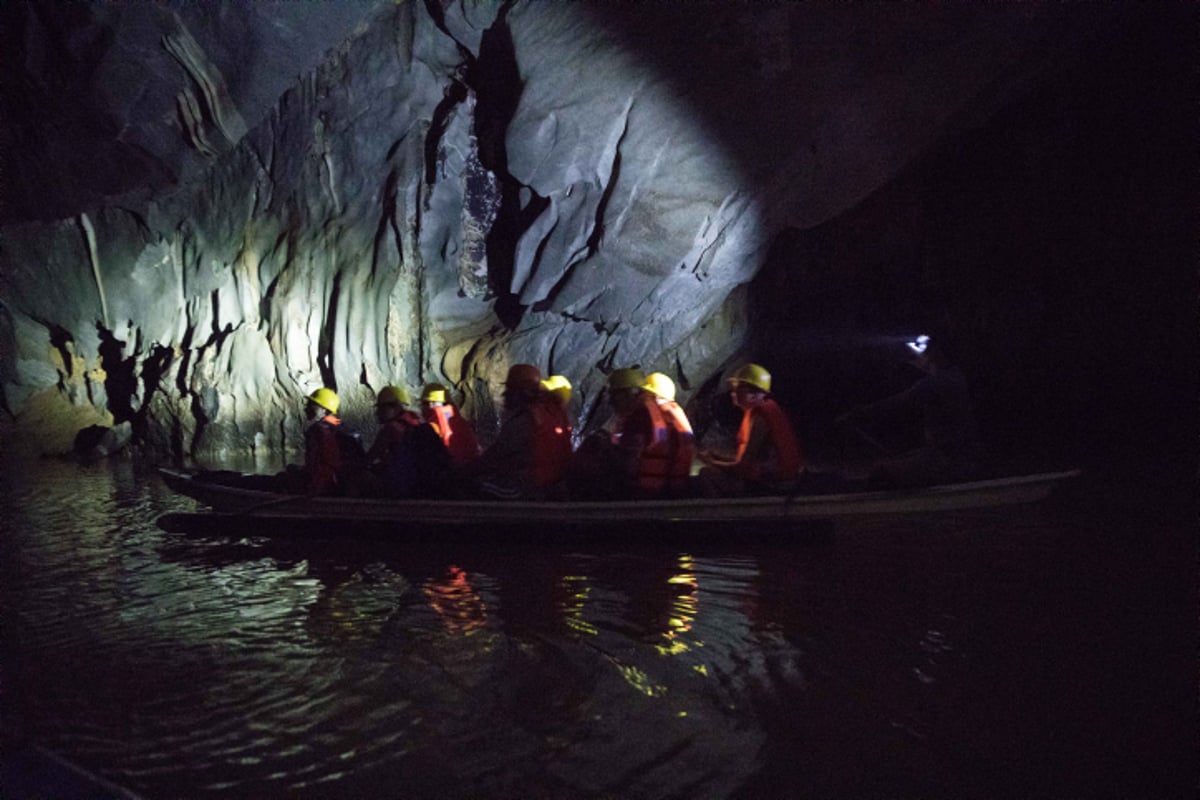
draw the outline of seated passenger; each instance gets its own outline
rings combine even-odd
[[[660,372],[655,372],[647,376],[642,388],[653,395],[665,420],[674,432],[674,451],[671,458],[668,493],[674,496],[684,496],[688,494],[689,481],[695,455],[694,434],[689,420],[684,410],[675,400],[676,386],[670,377]]]
[[[570,398],[571,386],[565,376],[550,376],[548,389],[545,381],[539,381],[539,391],[534,410],[536,422],[539,432],[540,450],[538,460],[541,485],[547,487],[544,497],[564,499],[566,495],[565,481],[573,455],[573,425],[566,405]]]
[[[959,368],[954,365],[942,343],[923,336],[906,344],[914,357],[910,363],[925,374],[907,389],[871,404],[853,409],[838,418],[839,422],[857,422],[898,416],[906,411],[914,411],[920,415],[922,423],[922,446],[905,454],[878,460],[867,482],[874,487],[911,487],[976,479],[981,471],[982,454],[966,378]]]
[[[546,392],[552,395],[559,405],[564,409],[568,408],[572,393],[572,386],[569,380],[565,376],[559,375],[552,375],[540,381],[541,388]]]
[[[572,495],[585,499],[645,499],[665,497],[669,488],[676,437],[675,431],[666,420],[653,395],[642,388],[646,380],[639,369],[628,368],[613,370],[608,380],[609,401],[614,411],[613,432],[600,431],[588,437],[581,445],[572,466],[571,475]]]
[[[475,433],[469,421],[461,415],[458,409],[450,400],[447,388],[439,383],[429,383],[423,388],[421,398],[421,410],[423,419],[432,425],[448,451],[452,464],[456,467],[462,467],[476,460],[480,456],[479,444]]]
[[[795,490],[803,469],[803,457],[791,423],[787,415],[770,394],[771,376],[766,369],[756,364],[747,364],[736,371],[730,379],[732,386],[731,396],[735,405],[744,411],[737,437],[737,452],[730,456],[704,451],[699,454],[700,460],[707,465],[700,473],[702,487],[707,495],[726,496],[764,494],[785,494]]]
[[[436,432],[407,407],[410,401],[407,392],[400,387],[386,386],[379,392],[376,402],[376,415],[381,427],[366,457],[368,474],[364,481],[364,493],[389,497],[432,497],[445,495],[448,490],[449,455]]]
[[[307,397],[305,413],[309,423],[304,432],[305,452],[305,464],[297,469],[289,468],[286,481],[288,490],[313,495],[352,495],[356,493],[365,460],[360,435],[348,429],[336,415],[340,402],[336,392],[322,386]]]
[[[551,402],[542,391],[540,384],[541,376],[537,368],[528,364],[516,364],[511,367],[506,378],[503,396],[504,416],[498,438],[469,469],[470,474],[477,477],[480,490],[487,496],[508,499],[541,499],[552,495],[554,486],[565,477],[571,450],[568,432],[561,424],[561,415],[554,413]]]
[[[558,424],[566,430],[568,441],[572,440],[573,434],[573,423],[568,407],[572,394],[572,386],[570,382],[565,376],[557,375],[552,375],[540,382],[543,394],[552,401],[551,406],[552,413],[560,417]]]

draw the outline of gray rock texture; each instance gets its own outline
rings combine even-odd
[[[495,427],[500,384],[510,363],[527,362],[570,378],[582,427],[599,420],[597,400],[609,369],[635,364],[674,375],[684,400],[738,356],[750,328],[744,293],[780,230],[813,228],[860,202],[948,132],[990,113],[1049,67],[1070,13],[1061,6],[1011,5],[459,2],[8,4],[4,37],[6,130],[0,239],[0,373],[8,438],[43,451],[63,450],[82,426],[131,422],[140,446],[185,457],[286,450],[299,444],[303,396],[322,384],[338,390],[348,419],[365,423],[378,388],[438,381],[452,385],[486,438]]]

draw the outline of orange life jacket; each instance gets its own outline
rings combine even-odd
[[[784,411],[774,400],[768,397],[760,404],[744,412],[738,434],[737,467],[742,476],[750,480],[793,480],[798,477],[803,464],[803,458],[791,423]],[[744,455],[751,436],[755,418],[761,418],[768,425],[768,439],[773,457],[767,462],[744,462]]]
[[[646,496],[661,495],[667,487],[672,468],[674,449],[674,432],[667,422],[654,397],[644,391],[640,397],[640,405],[623,420],[615,438],[619,442],[623,437],[636,432],[642,433],[645,437],[645,444],[639,455],[634,482],[634,487],[639,495]],[[646,429],[639,431],[632,429],[636,425],[647,425]]]
[[[447,403],[441,405],[425,407],[424,412],[426,420],[430,422],[438,432],[450,455],[452,463],[460,466],[471,462],[478,458],[480,451],[476,436],[468,421],[459,414],[458,410],[454,405]]]
[[[674,401],[659,401],[658,405],[665,421],[674,432],[674,450],[671,460],[669,483],[672,489],[677,490],[684,488],[690,475],[692,465],[695,454],[694,437],[690,422],[681,406]]]

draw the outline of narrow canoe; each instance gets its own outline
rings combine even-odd
[[[606,525],[642,522],[665,523],[769,523],[875,515],[926,513],[1032,503],[1045,499],[1058,485],[1081,474],[1079,469],[905,490],[735,498],[634,501],[520,501],[347,498],[286,495],[204,481],[187,472],[161,467],[159,471],[170,489],[194,499],[221,514],[281,521],[335,520],[341,523],[396,523],[428,525]]]

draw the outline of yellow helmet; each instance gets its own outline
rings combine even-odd
[[[422,402],[426,402],[443,403],[447,402],[447,388],[443,385],[439,383],[427,383],[424,387],[420,398]]]
[[[663,373],[659,372],[655,372],[647,376],[642,386],[642,388],[665,400],[674,401],[676,392],[676,388],[672,379]]]
[[[408,394],[406,390],[397,386],[385,386],[378,394],[376,400],[377,406],[392,405],[397,405],[406,406],[411,402]]]
[[[327,410],[332,414],[336,414],[339,407],[339,400],[337,394],[328,388],[323,387],[316,390],[309,395],[307,399],[314,404]]]
[[[771,386],[771,375],[766,369],[759,365],[751,363],[737,369],[729,379],[733,384],[746,383],[756,387],[765,392],[770,392]]]
[[[550,393],[555,395],[564,406],[569,402],[572,392],[572,385],[566,377],[561,375],[551,375],[540,382],[543,389]]]
[[[621,368],[615,370],[609,375],[607,384],[610,391],[615,391],[632,388],[640,389],[646,380],[643,374],[639,369],[629,368]]]

